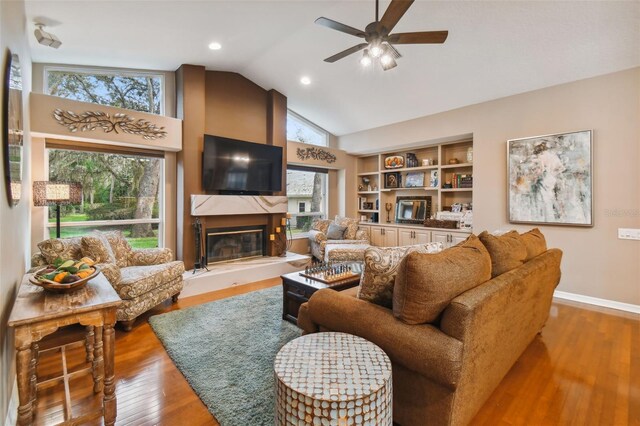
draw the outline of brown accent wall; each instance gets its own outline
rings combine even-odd
[[[177,250],[178,258],[184,260],[186,268],[192,268],[196,258],[194,245],[193,219],[190,214],[190,194],[203,194],[201,182],[201,158],[203,147],[204,134],[209,134],[258,143],[269,144],[283,147],[283,190],[272,195],[284,195],[286,187],[286,126],[287,100],[285,96],[274,90],[266,90],[240,75],[235,73],[215,71],[206,71],[203,66],[183,65],[176,71],[177,101],[177,117],[183,119],[183,151],[178,154],[177,164],[178,174]],[[284,215],[241,215],[233,216],[201,217],[203,228],[254,225],[267,225],[267,233],[273,233]],[[268,243],[268,255],[274,255],[274,247]]]

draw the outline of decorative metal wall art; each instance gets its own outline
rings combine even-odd
[[[56,109],[53,113],[54,119],[60,124],[68,128],[72,132],[83,131],[92,131],[97,129],[101,129],[106,133],[114,132],[119,134],[118,129],[125,133],[139,135],[146,140],[153,140],[166,137],[167,133],[163,127],[159,127],[152,123],[144,119],[136,119],[124,113],[118,113],[111,115],[107,113],[99,111],[87,111],[81,114],[77,114],[71,111],[64,111],[60,109]]]
[[[312,147],[307,148],[297,148],[296,152],[297,156],[300,160],[310,160],[308,159],[323,161],[329,163],[334,163],[336,160],[336,156],[325,150],[320,148]]]

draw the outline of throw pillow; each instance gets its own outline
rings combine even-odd
[[[392,308],[393,295],[393,291],[397,273],[397,269],[402,259],[409,253],[415,252],[424,253],[435,253],[440,251],[444,248],[441,242],[422,245],[416,245],[397,247],[370,247],[365,250],[364,259],[365,265],[357,296],[360,299],[389,308]]]
[[[102,233],[108,241],[116,260],[116,265],[119,267],[128,267],[128,260],[132,249],[130,245],[123,235],[121,231],[111,231]]]
[[[472,235],[463,243],[438,253],[428,254],[414,252],[407,255],[400,264],[393,293],[393,313],[395,317],[408,324],[416,324],[433,323],[455,297],[485,282],[491,278],[491,259],[485,247],[475,235]]]
[[[343,239],[346,228],[347,227],[340,226],[335,223],[331,223],[328,228],[327,234],[327,239],[330,240],[341,240]]]
[[[521,240],[517,231],[513,230],[500,236],[491,235],[486,231],[482,232],[478,237],[485,246],[490,254],[492,266],[492,278],[516,268],[522,265],[527,257],[527,249],[525,245]]]
[[[525,233],[520,234],[520,239],[524,244],[527,251],[527,255],[525,261],[526,262],[539,255],[546,251],[547,251],[547,247],[545,237],[537,227]]]
[[[59,258],[66,260],[77,260],[82,257],[81,246],[81,237],[74,237],[72,238],[52,238],[38,243],[38,246],[45,260],[48,264],[52,264]]]
[[[116,264],[116,258],[106,237],[101,233],[94,232],[90,235],[81,238],[82,255],[92,258],[97,263],[103,263]]]
[[[329,225],[331,222],[331,220],[325,219],[315,219],[312,223],[311,229],[314,230],[322,232],[324,234],[326,234],[328,230]]]
[[[359,223],[358,219],[349,218],[347,217],[343,217],[336,215],[334,221],[337,225],[342,226],[346,228],[344,235],[344,239],[350,239],[352,240],[356,238],[356,234],[358,230]]]

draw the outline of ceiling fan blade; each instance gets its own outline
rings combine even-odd
[[[380,27],[385,29],[388,35],[396,25],[412,4],[415,0],[392,0],[385,12],[380,22]]]
[[[366,34],[362,31],[357,29],[341,23],[324,17],[321,17],[315,20],[316,24],[323,26],[345,33],[358,37],[364,38]]]
[[[323,60],[326,62],[332,63],[347,56],[357,52],[367,47],[369,45],[366,43],[362,43],[345,50]]]
[[[435,44],[444,43],[448,36],[448,31],[430,31],[428,32],[418,32],[398,33],[390,35],[387,39],[388,43],[401,44]]]

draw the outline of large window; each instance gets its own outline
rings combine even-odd
[[[158,247],[161,237],[159,230],[162,215],[160,211],[163,179],[163,158],[113,153],[91,152],[60,149],[48,149],[49,173],[49,181],[73,181],[82,183],[83,193],[81,204],[61,206],[61,238],[85,235],[95,229],[102,230],[121,230],[132,246],[136,248]],[[49,212],[49,228],[52,232],[55,228],[55,209],[51,208]]]
[[[329,135],[326,131],[290,110],[287,112],[287,140],[288,140],[322,146],[328,146],[329,142]]]
[[[326,218],[328,205],[328,175],[326,170],[309,168],[295,166],[289,166],[287,172],[287,195],[289,204],[288,209],[289,212],[299,212],[292,214],[291,225],[294,236],[304,236],[309,231],[312,221],[317,218]]]
[[[61,68],[47,67],[45,71],[45,93],[52,95],[80,101],[129,109],[157,114],[163,114],[164,96],[162,75],[139,72],[114,72],[106,70],[84,70],[69,68]]]

